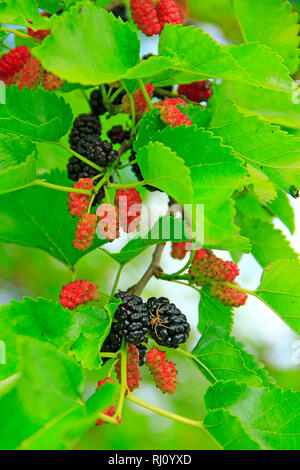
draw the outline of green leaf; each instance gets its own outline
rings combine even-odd
[[[51,92],[42,90],[33,90],[26,87],[21,90],[14,86],[6,89],[6,105],[0,105],[0,131],[10,131],[19,135],[27,137],[32,140],[57,141],[69,131],[73,118],[71,109],[64,99]]]
[[[266,268],[263,274],[260,285],[256,291],[257,296],[284,320],[296,333],[300,334],[300,286],[299,282],[300,270],[300,262],[292,260],[281,260],[272,263],[271,265]]]
[[[238,218],[238,222],[241,228],[241,234],[249,238],[252,244],[252,253],[255,258],[262,267],[265,268],[274,261],[285,259],[298,260],[298,255],[291,247],[289,243],[283,234],[279,229],[275,229],[272,223],[260,220],[260,219],[242,215]]]
[[[233,99],[239,104],[240,108],[247,110],[246,113],[250,110],[258,115],[265,120],[279,125],[291,128],[300,129],[299,111],[300,109],[300,89],[294,81],[292,89],[289,93],[280,91],[261,89],[254,86],[248,85],[242,83],[225,81],[221,84],[221,88],[226,96]]]
[[[218,326],[209,325],[203,335],[194,349],[192,353],[195,358],[194,362],[209,381],[213,383],[219,380],[229,380],[234,379],[252,386],[259,387],[270,386],[272,382],[268,375],[259,363],[255,362],[254,357],[244,350],[242,345],[232,337],[222,328]]]
[[[150,231],[144,236],[140,236],[131,240],[121,249],[120,253],[111,253],[106,251],[106,253],[121,265],[125,265],[139,255],[149,248],[160,243],[170,241],[190,241],[190,236],[185,231],[186,226],[184,221],[181,219],[176,219],[173,217],[166,216],[160,218],[154,225]]]
[[[75,315],[76,321],[81,332],[72,349],[74,352],[77,360],[81,362],[82,367],[90,369],[94,369],[98,368],[103,364],[99,354],[103,343],[109,331],[111,324],[111,318],[105,309],[95,305],[84,305],[75,310]]]
[[[210,291],[209,286],[204,285],[201,290],[201,299],[199,305],[199,312],[198,329],[202,334],[206,330],[209,324],[218,326],[222,327],[224,331],[231,332],[233,324],[233,312],[231,307],[225,306],[218,301],[210,295]]]
[[[200,29],[192,26],[186,27],[179,25],[166,25],[160,37],[159,48],[159,55],[173,59],[173,64],[171,68],[153,76],[149,80],[158,85],[193,82],[205,78],[220,78],[232,81],[244,82],[265,89],[282,89],[286,91],[291,90],[292,80],[283,64],[281,57],[269,48],[265,46],[255,44],[225,47],[218,44],[207,34]],[[266,70],[264,64],[266,60],[271,63],[274,70],[274,79]]]
[[[107,383],[84,404],[80,399],[83,389],[82,372],[77,363],[72,359],[65,357],[51,346],[27,339],[21,343],[22,361],[20,365],[21,377],[14,380],[13,388],[7,386],[6,393],[0,399],[0,418],[2,424],[0,430],[0,449],[15,449],[48,450],[72,448],[75,442],[86,432],[95,425],[98,412],[108,407],[113,401],[115,386]]]
[[[19,336],[23,336],[35,338],[42,342],[50,342],[60,348],[68,348],[77,337],[79,333],[76,327],[74,317],[68,310],[63,308],[60,304],[56,304],[52,301],[40,298],[38,299],[24,298],[22,302],[13,301],[8,305],[0,306],[0,339],[5,342],[6,350],[6,365],[0,365],[0,378],[7,377],[17,371],[18,354],[17,347],[17,340]]]
[[[193,204],[203,205],[204,211],[204,243],[206,247],[222,248],[221,242],[236,234],[238,228],[233,225],[234,209],[230,197],[236,188],[240,187],[245,179],[246,173],[242,161],[233,154],[230,148],[222,145],[222,141],[203,129],[192,126],[188,127],[180,126],[173,129],[169,126],[162,131],[155,134],[152,139],[161,142],[181,157],[190,172],[194,194]],[[203,219],[196,222],[203,227]],[[156,171],[160,171],[159,165]],[[155,159],[150,161],[154,163]]]
[[[281,130],[277,127],[269,124],[263,121],[254,115],[247,113],[234,105],[231,101],[227,101],[219,106],[214,115],[211,124],[211,129],[213,133],[221,137],[226,145],[232,146],[235,152],[247,162],[261,171],[276,184],[286,191],[295,195],[295,188],[300,188],[300,154],[299,147],[300,139],[294,137]]]
[[[285,225],[290,231],[292,235],[295,230],[295,216],[294,211],[290,204],[288,196],[285,192],[278,188],[277,193],[277,198],[269,203],[268,207]]]
[[[73,360],[71,360],[58,351],[53,346],[46,344],[42,344],[38,341],[27,338],[21,342],[20,353],[20,360],[19,369],[21,373],[21,378],[19,382],[20,396],[22,403],[27,414],[39,423],[52,419],[76,403],[83,393],[84,388],[82,371],[78,364]]]
[[[264,173],[260,171],[256,168],[250,165],[247,166],[249,174],[253,187],[253,191],[259,200],[263,205],[269,203],[276,198],[277,194],[277,190],[272,182]]]
[[[17,135],[8,133],[8,134],[0,134],[0,195],[12,189],[28,184],[36,179],[35,159],[37,155],[37,150],[35,145],[30,141]]]
[[[234,0],[234,5],[240,26],[246,42],[257,41],[270,47],[279,53],[285,59],[285,63],[291,74],[297,71],[299,63],[299,35],[298,15],[294,12],[289,2],[280,0],[267,0],[263,2],[256,0]]]
[[[242,67],[246,70],[254,81],[256,81],[260,88],[272,90],[283,90],[289,93],[291,92],[293,81],[289,74],[287,69],[283,63],[283,59],[278,54],[268,47],[260,44],[252,44],[227,45],[225,48],[239,64]],[[268,62],[268,67],[263,66]]]
[[[133,31],[128,23],[124,23],[121,19],[116,19],[114,15],[89,3],[73,6],[57,20],[50,35],[36,48],[32,51],[42,63],[44,67],[70,83],[79,83],[87,85],[95,85],[114,81],[125,77],[127,70],[139,63],[140,59],[139,52],[140,46],[137,33]],[[76,54],[74,54],[74,46],[76,42]]]
[[[133,145],[136,152],[140,149],[148,144],[152,139],[156,132],[165,128],[166,124],[161,120],[159,110],[156,108],[144,114],[139,124],[138,128],[138,132],[136,140]]]
[[[219,382],[209,388],[205,396],[205,404],[208,411],[204,424],[208,432],[227,450],[263,449],[268,450],[298,450],[300,443],[300,392],[284,391],[278,388],[272,390],[249,388],[244,384],[240,384],[233,381]]]
[[[149,143],[148,146],[142,148],[138,151],[137,160],[143,176],[147,183],[162,190],[175,199],[178,203],[185,204],[191,204],[193,200],[193,190],[190,175],[190,170],[186,167],[182,158],[181,158],[169,148],[159,142]]]
[[[0,14],[1,22],[6,23],[32,27],[34,29],[50,29],[53,19],[41,16],[38,7],[38,2],[35,0],[9,0],[0,2]]]
[[[6,243],[11,243],[38,248],[43,250],[55,258],[59,260],[67,266],[74,266],[80,258],[96,248],[104,244],[106,240],[100,240],[96,238],[94,244],[89,250],[82,252],[73,247],[73,241],[75,237],[76,225],[78,221],[70,216],[67,206],[68,193],[42,187],[36,186],[0,196],[0,241]],[[42,177],[48,181],[65,186],[69,186],[70,182],[62,172],[55,171]]]
[[[240,213],[244,216],[258,219],[262,221],[268,222],[272,222],[272,216],[270,212],[264,208],[264,207],[258,200],[252,192],[248,191],[241,194],[235,198],[235,203],[237,210],[238,214]]]

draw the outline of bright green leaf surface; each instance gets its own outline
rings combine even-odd
[[[6,105],[0,105],[0,130],[10,131],[33,140],[56,141],[66,134],[71,126],[72,120],[72,114],[70,106],[66,103],[64,99],[51,92],[42,90],[35,90],[24,87],[22,91],[16,87],[6,88]]]
[[[205,332],[192,352],[196,359],[195,363],[210,382],[213,383],[219,380],[227,380],[234,379],[252,386],[260,387],[265,386],[270,386],[271,382],[266,372],[261,365],[254,361],[254,357],[244,350],[242,345],[239,343],[222,328],[217,326],[209,325]]]
[[[139,63],[139,52],[140,46],[137,33],[132,30],[128,23],[124,23],[112,14],[91,4],[86,4],[78,6],[74,6],[57,20],[51,35],[47,37],[39,47],[35,48],[33,52],[47,69],[55,73],[60,77],[72,83],[78,83],[89,85],[96,85],[101,83],[112,82],[125,76],[128,69]],[[76,43],[76,52],[74,55],[74,43]]]
[[[256,292],[259,298],[260,298],[286,322],[296,333],[300,334],[300,285],[299,281],[300,271],[300,262],[291,260],[281,260],[273,263],[264,271],[261,281],[261,283]]]
[[[239,23],[241,27],[244,37],[247,42],[256,41],[262,44],[266,44],[276,51],[285,59],[285,63],[291,73],[296,72],[299,64],[299,35],[298,15],[292,11],[292,7],[288,1],[278,0],[264,0],[263,2],[259,0],[235,0],[233,2]]]
[[[11,189],[25,185],[35,180],[36,178],[35,160],[37,153],[36,146],[28,140],[15,134],[6,134],[2,133],[0,136],[0,195]]]
[[[42,187],[33,187],[0,196],[0,241],[7,243],[12,243],[39,248],[45,251],[68,266],[72,266],[76,264],[78,260],[88,252],[104,244],[106,242],[96,238],[93,246],[86,252],[81,252],[73,247],[73,243],[77,220],[72,218],[69,213],[67,206],[68,193]],[[54,170],[46,179],[56,184],[70,186],[70,181],[60,172]]]
[[[233,381],[220,382],[210,387],[205,396],[205,404],[208,410],[204,423],[206,428],[220,443],[225,449],[232,450],[244,449],[289,450],[298,450],[300,445],[300,392],[284,391],[278,388],[272,390],[249,388],[244,384],[239,384]]]

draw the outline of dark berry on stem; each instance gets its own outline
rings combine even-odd
[[[115,325],[117,324],[113,323],[109,334],[106,338],[102,346],[101,351],[102,352],[110,352],[114,353],[118,351],[121,347],[122,343],[122,337]]]
[[[120,292],[115,295],[115,297],[121,299],[122,303],[117,310],[114,319],[116,322],[115,326],[117,330],[124,338],[127,342],[135,345],[136,346],[146,341],[145,335],[149,332],[149,318],[146,305],[140,297],[133,295],[131,295],[127,292]]]
[[[151,297],[147,302],[147,306],[150,318],[150,335],[159,345],[172,348],[176,348],[187,341],[190,333],[190,326],[185,315],[172,303],[168,299],[163,297],[157,298]]]
[[[116,143],[122,144],[124,141],[129,139],[130,137],[130,132],[123,129],[124,128],[120,125],[118,125],[113,127],[107,132],[109,138],[113,144],[118,144]]]
[[[124,4],[121,4],[112,9],[111,11],[117,19],[119,17],[125,22],[127,22],[128,21],[126,7]]]
[[[118,158],[119,154],[113,147],[111,143],[107,141],[98,140],[98,141],[93,143],[88,147],[87,156],[88,159],[94,162],[101,167],[105,168],[109,166]]]
[[[77,151],[78,145],[80,141],[88,136],[95,136],[100,137],[101,130],[102,126],[98,117],[91,114],[80,114],[74,121],[69,137],[70,146],[72,150]]]

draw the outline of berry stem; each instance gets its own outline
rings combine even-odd
[[[115,295],[118,285],[122,271],[125,265],[120,265],[120,266],[117,273],[113,286],[111,293],[111,297],[113,297]]]
[[[10,28],[4,27],[2,27],[1,30],[4,31],[8,32],[20,37],[20,38],[32,40],[37,42],[40,43],[41,41],[40,39],[32,37],[27,34],[25,34],[21,32]]]
[[[133,139],[136,131],[136,116],[134,100],[132,94],[128,93],[129,101],[130,101],[132,120],[132,125],[130,138],[132,142]]]
[[[128,390],[127,389],[127,344],[124,339],[122,345],[120,352],[121,358],[121,382],[119,399],[118,403],[114,417],[116,419],[122,416],[122,412],[124,401],[125,395]]]
[[[97,420],[102,420],[108,423],[113,424],[117,424],[117,419],[115,417],[111,417],[107,415],[102,412],[99,412],[97,415]]]
[[[100,351],[100,356],[106,358],[115,358],[117,357],[117,353],[101,352]]]
[[[144,181],[135,183],[123,184],[110,184],[106,185],[110,188],[115,189],[123,189],[132,188],[141,187],[148,183],[147,182],[145,179]]]
[[[189,267],[193,260],[195,253],[196,250],[192,250],[190,254],[189,258],[187,262],[184,266],[183,268],[176,272],[170,275],[172,279],[173,278],[176,277],[180,275],[185,272],[188,267]],[[168,276],[167,274],[164,276]]]
[[[149,110],[152,110],[153,108],[153,106],[150,98],[145,87],[144,83],[142,79],[138,79],[138,82],[140,86],[140,88],[143,94],[149,108]]]
[[[42,186],[47,188],[64,192],[68,192],[68,193],[72,192],[74,193],[90,195],[92,194],[91,190],[86,190],[78,188],[68,187],[61,186],[46,182],[47,181],[37,180],[34,183],[34,185]]]
[[[162,409],[155,406],[141,399],[130,392],[129,391],[126,397],[126,398],[130,401],[157,414],[175,421],[177,421],[196,427],[203,429],[203,422],[201,421],[196,421],[173,413]]]
[[[137,160],[135,159],[131,161],[124,164],[119,167],[119,171],[120,170],[127,168],[129,166],[134,165],[132,164],[137,163]]]

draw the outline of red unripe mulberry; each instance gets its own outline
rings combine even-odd
[[[95,238],[96,232],[97,220],[97,216],[94,214],[84,214],[80,219],[77,225],[77,228],[75,232],[75,240],[72,242],[75,248],[81,251],[85,251],[92,246]]]
[[[119,210],[120,224],[124,231],[128,233],[135,231],[141,220],[142,200],[138,191],[134,188],[130,188],[126,189],[119,189],[116,193],[115,199],[115,203]]]
[[[146,354],[146,363],[150,370],[156,384],[157,388],[159,388],[163,393],[167,393],[171,394],[175,392],[177,385],[177,372],[174,363],[168,360],[164,351],[161,351],[157,348],[153,348]]]
[[[70,192],[69,195],[67,204],[70,212],[71,216],[77,218],[81,217],[88,212],[89,207],[91,199],[91,196],[84,194],[74,193]],[[82,178],[72,186],[74,188],[88,190],[94,188],[93,180],[89,178]]]
[[[203,101],[207,101],[211,97],[213,93],[213,89],[211,88],[212,84],[208,79],[203,81],[193,82],[194,83],[180,85],[178,89],[178,93],[187,97],[187,99],[198,103]]]
[[[25,64],[20,72],[19,83],[18,87],[22,90],[24,86],[31,89],[37,89],[43,77],[44,70],[40,61],[34,57],[31,57]]]
[[[162,28],[157,15],[153,1],[154,0],[130,0],[130,8],[132,17],[134,22],[141,31],[148,36],[160,34]]]
[[[78,306],[87,302],[91,300],[95,300],[95,301],[99,299],[98,287],[90,281],[79,281],[79,280],[68,284],[62,288],[59,296],[60,302],[63,307],[71,310],[76,308]]]
[[[229,261],[224,261],[220,258],[217,258],[214,254],[209,254],[209,256],[206,256],[204,254],[206,250],[200,252],[205,256],[199,258],[194,258],[193,262],[190,268],[189,273],[192,277],[197,278],[206,278],[218,281],[223,281],[232,282],[239,274],[239,270],[238,266],[234,263]],[[199,281],[195,283],[198,285],[203,285],[206,281]]]
[[[155,4],[155,8],[157,15],[158,19],[162,29],[163,29],[165,25],[169,23],[174,25],[181,24],[182,22],[176,3],[172,0],[159,0],[159,2]]]
[[[4,81],[6,84],[10,84],[10,82],[14,75],[18,74],[21,70],[26,62],[31,58],[31,54],[27,46],[20,46],[3,55],[0,60],[0,80]]]
[[[163,122],[174,127],[183,125],[190,126],[192,125],[192,123],[185,114],[180,111],[177,107],[176,105],[169,105],[165,106],[162,106],[160,111],[160,115]]]
[[[128,344],[127,351],[127,384],[128,388],[132,393],[134,389],[139,388],[140,375],[138,367],[139,359],[139,352],[136,346],[132,345],[133,344]],[[116,374],[119,382],[121,383],[121,358],[115,367]]]

